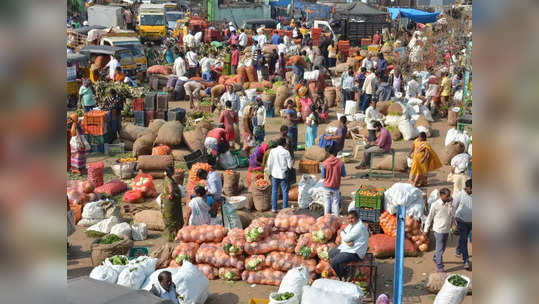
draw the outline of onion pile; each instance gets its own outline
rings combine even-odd
[[[405,236],[413,242],[416,247],[421,251],[424,252],[428,250],[429,239],[426,234],[421,231],[421,226],[420,222],[416,220],[409,216],[406,216],[405,223]],[[391,215],[389,212],[385,211],[380,215],[380,225],[386,235],[396,237],[397,227],[397,220],[396,215]]]

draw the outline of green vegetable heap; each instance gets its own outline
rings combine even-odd
[[[183,265],[183,261],[186,261],[184,260],[190,261],[191,259],[189,255],[185,254],[179,254],[175,259],[175,260],[180,266]]]
[[[226,280],[232,280],[236,278],[237,277],[237,273],[233,271],[229,271],[224,273],[223,278]]]
[[[328,247],[325,247],[321,249],[318,251],[319,258],[320,257],[322,260],[329,261],[329,251]]]
[[[274,300],[278,301],[282,301],[287,300],[293,297],[294,295],[294,293],[290,292],[285,292],[283,293],[279,293],[275,294],[272,296]]]
[[[302,246],[298,252],[298,255],[304,257],[302,258],[308,259],[310,256],[313,250],[310,248],[306,246]]]
[[[99,242],[99,244],[111,244],[116,242],[122,240],[121,238],[114,234],[110,234],[102,238]]]
[[[126,256],[120,255],[116,255],[110,258],[109,257],[109,261],[113,264],[111,265],[126,265],[128,264],[128,260]]]
[[[229,243],[225,244],[224,244],[222,248],[226,252],[230,255],[233,256],[239,253],[240,249],[236,246],[233,245]]]
[[[256,270],[259,264],[260,266],[261,260],[257,258],[251,260],[247,263],[246,268],[249,270]]]
[[[448,279],[449,282],[455,286],[460,287],[465,287],[468,283],[468,281],[459,275],[455,275],[457,274],[450,276]]]
[[[312,232],[313,239],[314,241],[322,243],[326,241],[326,238],[324,232],[321,230],[316,231]]]
[[[257,240],[259,236],[263,233],[263,229],[260,227],[256,227],[252,229],[247,231],[246,234],[246,238],[247,242],[253,242]]]

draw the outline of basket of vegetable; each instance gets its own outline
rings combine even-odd
[[[269,103],[273,104],[275,100],[276,96],[275,91],[272,89],[268,89],[264,91],[265,92],[261,94],[261,98],[263,102]]]
[[[271,292],[269,298],[270,302],[268,303],[273,304],[282,304],[295,303],[299,303],[299,301],[293,292],[285,292],[281,293]]]
[[[213,107],[211,100],[212,99],[206,98],[200,102],[200,110],[201,112],[212,113]]]
[[[385,189],[381,188],[377,188],[371,187],[365,185],[361,185],[359,189],[356,192],[355,202],[356,208],[369,208],[379,210],[383,209],[382,208],[383,197]]]
[[[136,164],[136,159],[133,161],[122,161],[122,159],[118,159],[120,160],[116,160],[115,164],[111,165],[112,170],[115,175],[122,179],[129,179],[134,177],[135,176],[136,168],[137,162]]]
[[[438,293],[434,301],[434,304],[446,304],[461,303],[466,295],[471,281],[468,277],[457,274],[454,274],[447,277],[445,282],[441,289]]]
[[[91,245],[91,258],[93,266],[99,265],[108,258],[117,255],[126,255],[131,247],[133,246],[133,241],[125,238],[123,239],[113,234],[109,234],[101,238],[94,240]]]

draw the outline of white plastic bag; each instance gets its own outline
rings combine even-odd
[[[309,274],[306,268],[299,266],[301,267],[296,267],[289,270],[283,278],[279,288],[278,293],[290,292],[294,293],[294,297],[299,301],[301,297],[302,291],[304,286],[309,286]],[[295,303],[293,302],[284,302],[287,303]]]
[[[301,304],[354,304],[358,304],[358,302],[355,302],[353,298],[339,293],[335,290],[331,291],[328,291],[313,287],[309,286],[304,286],[303,289],[301,301]]]
[[[345,106],[345,115],[351,115],[356,114],[357,110],[357,102],[353,100],[347,100]]]
[[[279,301],[274,299],[273,296],[279,293],[275,292],[271,292],[269,296],[269,304],[300,304],[300,301],[301,297],[294,293],[294,294],[290,299],[286,300]]]
[[[127,265],[113,265],[113,263],[111,261],[112,256],[108,258],[107,257],[103,263],[103,264],[112,268],[119,274],[126,268],[129,266],[129,262]],[[123,255],[119,255],[122,256],[126,259],[124,260],[128,260],[127,256]]]
[[[424,215],[424,207],[423,192],[419,189],[408,183],[395,183],[388,189],[384,193],[384,208],[391,214],[395,214],[397,210],[398,205],[406,205],[406,214],[412,217],[417,220],[421,219]]]
[[[470,284],[470,280],[468,277],[461,275],[460,276],[467,281],[467,285],[464,287],[458,287],[450,283],[448,280],[452,275],[449,275],[446,279],[444,284],[441,289],[436,296],[435,301],[434,299],[434,304],[460,304],[463,300],[467,293]]]
[[[315,175],[310,175],[304,174],[301,178],[298,184],[298,204],[300,209],[304,209],[308,208],[310,203],[311,203],[312,199],[311,194],[310,196],[309,191],[317,182],[317,180]]]
[[[406,119],[407,118],[403,115],[399,116],[393,115],[386,115],[384,121],[384,125],[398,127],[401,121],[405,121]]]
[[[135,289],[140,289],[147,276],[142,267],[133,265],[129,265],[119,274],[117,284],[123,286]]]
[[[172,274],[170,275],[174,275],[181,269],[179,268],[165,268],[154,271],[151,275],[150,274],[142,285],[141,289],[145,290],[150,291],[152,287],[152,285],[159,284],[158,279],[159,274],[164,271],[168,271]]]
[[[82,213],[82,219],[97,219],[101,220],[105,218],[105,213],[100,201],[96,201],[94,202],[90,202],[84,205]]]
[[[118,218],[115,216],[110,217],[110,218],[102,220],[96,224],[89,227],[88,228],[87,230],[90,230],[100,232],[105,234],[109,234],[111,232],[111,228],[118,223]]]
[[[364,294],[360,286],[352,283],[335,280],[327,279],[318,279],[313,282],[312,287],[320,289],[329,292],[333,291],[346,296],[352,298],[354,302],[352,303],[361,303],[364,296]]]
[[[88,227],[96,224],[102,220],[103,219],[86,219],[82,218],[77,224],[79,226]]]
[[[411,122],[407,120],[403,120],[399,122],[398,127],[398,128],[402,135],[404,140],[408,141],[415,138],[420,134]]]
[[[157,259],[155,258],[151,258],[147,256],[140,256],[135,259],[130,261],[129,264],[137,267],[141,267],[143,270],[146,276],[147,276],[154,272],[157,263]]]
[[[132,235],[132,239],[135,241],[141,241],[146,239],[147,237],[147,224],[145,223],[138,223],[131,226]]]
[[[130,225],[128,223],[122,222],[124,223],[120,223],[113,226],[110,231],[111,234],[114,234],[121,238],[131,239],[132,230]]]
[[[205,303],[209,294],[209,281],[198,268],[188,261],[184,261],[178,272],[172,276],[172,281],[175,283],[178,296],[181,296],[184,300],[179,303],[192,304],[201,304]]]
[[[237,168],[238,165],[237,160],[234,156],[230,151],[225,152],[227,153],[220,154],[219,159],[218,161],[221,168],[225,170],[233,169]]]
[[[445,146],[447,146],[452,142],[454,141],[458,133],[459,133],[456,128],[452,128],[447,131],[444,143],[445,143]]]
[[[418,133],[425,132],[425,133],[427,137],[431,137],[431,134],[429,129],[423,126],[418,126],[417,129]]]
[[[244,229],[243,228],[241,222],[241,220],[238,214],[235,206],[227,202],[226,202],[222,205],[222,209],[224,217],[224,226],[229,230],[236,228]]]
[[[116,270],[109,266],[105,265],[100,265],[93,268],[93,269],[90,274],[89,277],[96,280],[103,281],[113,284],[117,283],[118,277],[118,273]]]

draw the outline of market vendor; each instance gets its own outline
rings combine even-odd
[[[239,97],[234,90],[234,86],[232,84],[228,84],[226,88],[226,92],[221,96],[220,101],[221,106],[224,108],[226,107],[226,102],[230,100],[231,104],[232,110],[237,113],[239,111],[240,107],[240,99]]]
[[[173,304],[179,304],[178,296],[176,292],[176,285],[172,281],[172,274],[168,271],[161,271],[158,276],[158,284],[154,284],[150,290],[150,293],[162,299],[170,300]]]
[[[267,143],[262,143],[262,144],[255,148],[255,149],[249,158],[249,170],[254,171],[262,171],[262,166],[263,160],[265,153],[269,147]]]
[[[206,203],[205,199],[206,195],[206,189],[202,186],[199,185],[194,188],[194,196],[189,202],[187,212],[187,216],[189,225],[210,225],[210,213],[211,207]]]
[[[209,172],[205,170],[201,169],[197,172],[197,177],[201,180],[206,180],[206,201],[210,209],[210,215],[215,216],[217,211],[219,207],[223,201],[222,195],[222,191],[223,187],[221,177],[216,171],[211,171]]]
[[[117,92],[113,87],[109,91],[109,96],[105,100],[104,109],[108,111],[107,116],[108,121],[107,126],[107,135],[105,139],[105,143],[111,144],[117,137],[121,129],[121,112],[123,108],[123,99]]]
[[[219,118],[219,123],[224,124],[224,126],[226,133],[226,141],[230,144],[228,145],[232,145],[236,138],[235,133],[235,129],[234,125],[238,123],[238,117],[237,113],[232,110],[232,104],[230,100],[227,100],[225,104],[226,105],[226,109],[222,112]]]
[[[228,143],[226,140],[226,132],[222,123],[220,126],[209,131],[206,137],[204,144],[207,153],[216,156],[221,153],[225,153],[229,148]]]
[[[325,139],[327,141],[332,141],[332,143],[329,151],[332,155],[336,156],[339,152],[343,150],[348,129],[346,125],[347,124],[347,120],[346,116],[341,116],[339,120],[339,126],[336,131],[334,135],[330,136],[326,136]]]
[[[340,190],[341,182],[341,178],[346,176],[346,172],[344,164],[341,160],[333,155],[331,155],[322,163],[321,170],[321,176],[324,180],[323,184],[325,189],[329,192],[329,196],[324,207],[324,214],[333,214],[339,216],[340,207],[342,198]],[[329,147],[326,149],[330,149]]]
[[[353,273],[347,263],[358,261],[364,258],[368,248],[369,232],[367,228],[359,218],[355,210],[353,210],[348,212],[346,219],[348,223],[348,225],[340,234],[342,240],[339,246],[330,250],[329,254],[330,264],[339,278],[342,280],[350,280]]]
[[[69,151],[68,156],[70,160],[68,167],[73,173],[81,175],[83,174],[86,167],[86,152],[87,154],[86,148],[84,144],[78,144],[70,142],[73,137],[79,137],[84,133],[79,123],[79,119],[78,114],[74,113],[69,116],[68,123],[69,136],[68,137],[68,145]]]
[[[179,229],[183,227],[184,223],[184,220],[182,216],[181,195],[181,190],[173,177],[174,173],[174,169],[173,166],[169,166],[165,171],[165,175],[163,187],[163,193],[161,197],[163,207],[162,212],[163,219],[165,226],[165,233],[168,241],[173,242]]]

